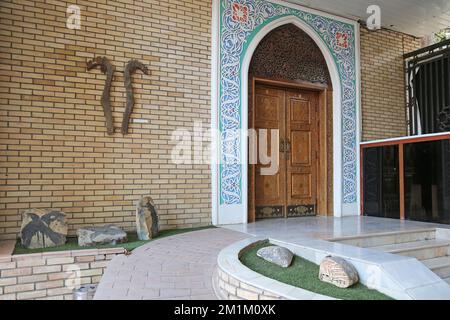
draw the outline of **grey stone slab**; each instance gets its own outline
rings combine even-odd
[[[77,230],[78,242],[79,246],[90,246],[102,244],[114,244],[126,242],[127,236],[123,230],[117,226],[113,225],[104,225],[106,226],[85,227]]]

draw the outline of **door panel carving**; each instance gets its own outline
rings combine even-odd
[[[294,121],[309,124],[311,123],[311,107],[309,101],[305,100],[297,99],[292,99],[291,102],[291,120]]]
[[[312,192],[311,188],[312,184],[312,175],[309,173],[295,173],[291,175],[292,182],[291,187],[291,196],[298,199],[301,198],[311,198],[312,196]]]
[[[319,137],[318,130],[318,114],[319,102],[318,93],[313,91],[296,90],[257,85],[255,89],[254,110],[254,127],[257,132],[262,129],[278,129],[280,137],[280,166],[277,174],[267,176],[259,174],[263,166],[259,162],[255,167],[254,187],[255,191],[255,212],[257,218],[297,216],[314,214],[317,206],[317,189]],[[268,138],[267,144],[270,151],[270,139]]]
[[[303,131],[292,131],[290,140],[292,148],[291,149],[291,157],[293,165],[311,165],[311,132]]]
[[[318,94],[311,91],[296,91],[290,90],[286,92],[286,111],[290,120],[286,124],[286,130],[291,142],[290,153],[287,158],[287,185],[288,183],[287,202],[287,206],[306,205],[316,205],[317,199],[317,175],[318,163],[317,159],[318,147]],[[300,115],[308,115],[307,118],[299,116]]]

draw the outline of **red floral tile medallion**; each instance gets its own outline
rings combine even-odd
[[[233,3],[232,8],[233,9],[232,16],[232,20],[237,22],[246,23],[248,20],[248,7],[245,5],[237,3]]]
[[[337,46],[344,48],[348,48],[349,44],[348,38],[348,34],[346,33],[340,32],[336,32],[336,40]]]

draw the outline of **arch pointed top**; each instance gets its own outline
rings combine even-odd
[[[213,160],[218,166],[212,166],[213,174],[213,220],[218,224],[246,222],[247,212],[247,142],[240,130],[247,129],[247,108],[248,74],[251,58],[258,44],[271,30],[286,24],[293,24],[308,34],[315,42],[325,58],[333,86],[333,118],[334,136],[333,149],[334,215],[357,214],[359,209],[358,177],[359,153],[357,149],[359,141],[359,64],[358,56],[359,48],[359,26],[356,22],[281,1],[255,0],[215,0],[213,4],[213,25],[216,26],[213,44],[212,97],[213,110],[212,115],[212,125],[220,130],[220,142],[216,147],[218,151]]]

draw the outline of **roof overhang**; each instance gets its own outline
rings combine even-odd
[[[376,5],[380,6],[381,12],[381,25],[383,27],[419,37],[427,36],[442,29],[450,27],[450,0],[285,0],[288,2],[300,5],[343,17],[354,20],[366,21],[370,14],[367,13],[367,8],[371,5]]]

